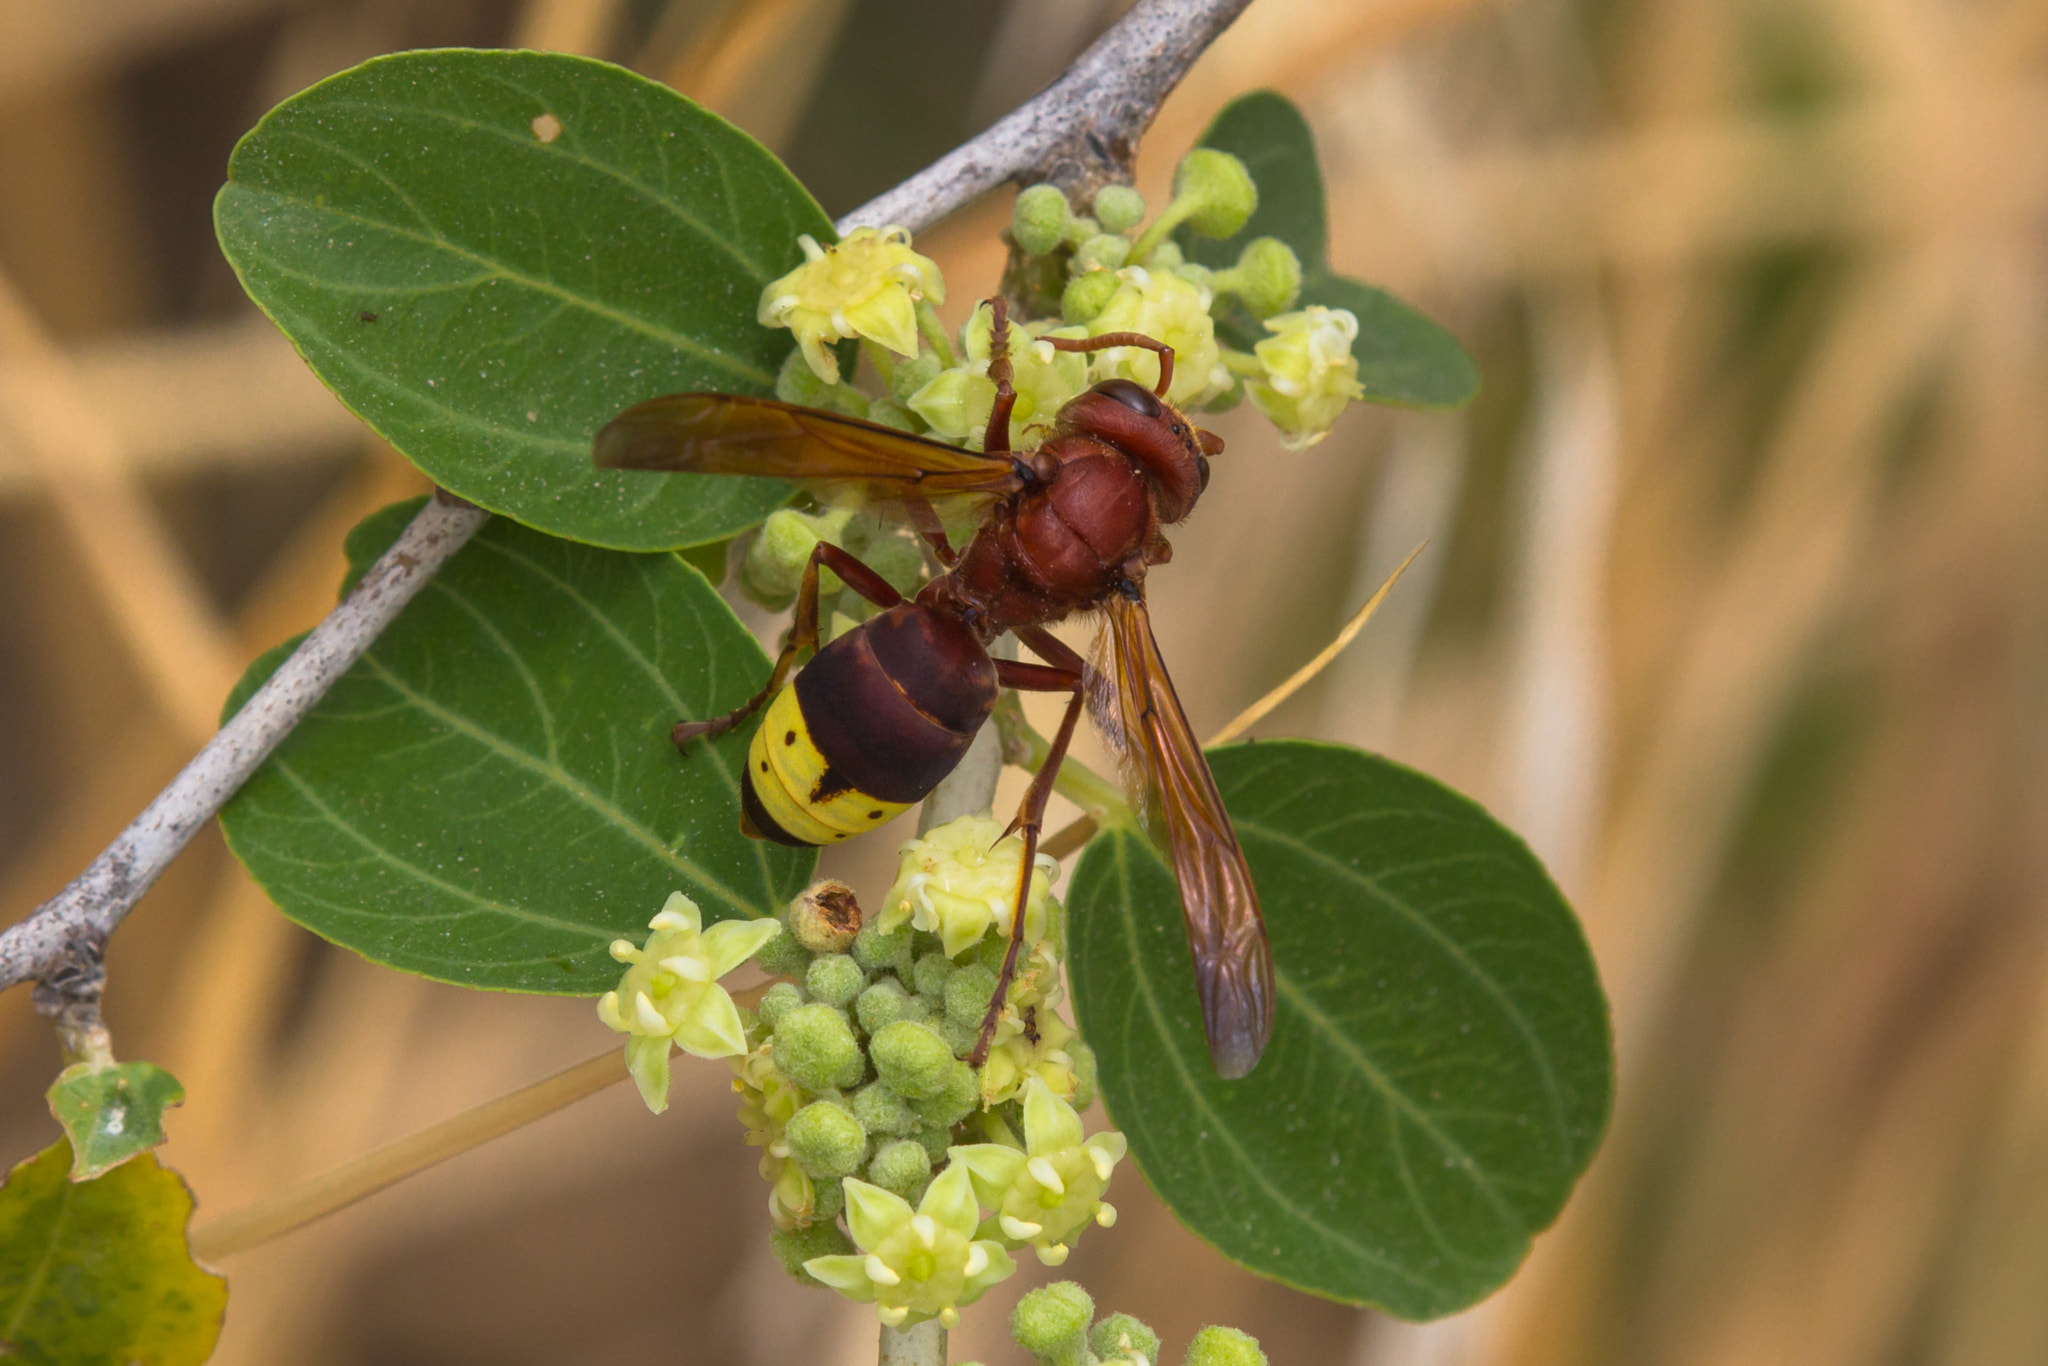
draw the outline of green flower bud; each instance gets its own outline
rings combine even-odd
[[[1162,270],[1178,273],[1187,267],[1181,248],[1171,239],[1159,242],[1148,254],[1142,263],[1151,269]]]
[[[917,301],[944,302],[945,286],[936,264],[910,249],[910,234],[899,226],[883,229],[856,228],[833,246],[821,247],[806,234],[798,238],[807,260],[795,270],[764,287],[757,316],[764,326],[791,328],[807,363],[820,379],[833,383],[840,376],[830,344],[857,335],[907,357],[918,352]]]
[[[869,567],[907,596],[914,596],[923,579],[925,560],[917,542],[907,536],[891,534],[879,537],[868,544],[862,552],[862,557]]]
[[[945,1040],[927,1026],[899,1020],[878,1031],[870,1041],[870,1053],[879,1077],[900,1094],[914,1101],[940,1094],[948,1084],[955,1055]]]
[[[828,1005],[843,1008],[850,1006],[868,984],[866,974],[850,956],[843,954],[821,954],[809,965],[804,978],[805,989],[812,998]]]
[[[956,1057],[963,1058],[970,1052],[978,1041],[978,1022],[971,1024],[953,1020],[949,1017],[941,1017],[931,1022],[931,1026],[946,1042]]]
[[[1091,1046],[1077,1037],[1066,1041],[1065,1046],[1075,1080],[1071,1103],[1077,1111],[1086,1110],[1099,1093],[1099,1076],[1097,1058]]]
[[[893,977],[884,977],[861,992],[854,1002],[853,1013],[861,1028],[871,1036],[887,1025],[905,1017],[909,994]]]
[[[1258,193],[1245,164],[1233,155],[1215,149],[1198,147],[1187,153],[1176,170],[1173,187],[1175,207],[1180,210],[1179,216],[1205,237],[1226,239],[1240,230],[1257,207]]]
[[[863,922],[863,914],[852,889],[842,882],[823,880],[812,885],[790,905],[788,915],[790,935],[796,943],[812,953],[842,954],[850,947]]]
[[[813,1285],[822,1285],[803,1270],[803,1263],[811,1258],[849,1253],[854,1248],[851,1242],[834,1222],[823,1221],[787,1230],[776,1229],[771,1232],[771,1252],[784,1270],[801,1282]]]
[[[1078,1283],[1062,1280],[1030,1292],[1020,1298],[1012,1313],[1010,1324],[1013,1339],[1034,1357],[1064,1361],[1078,1360],[1094,1310],[1094,1301]]]
[[[805,1173],[817,1181],[839,1178],[857,1172],[866,1155],[867,1135],[860,1123],[845,1107],[822,1100],[806,1105],[790,1119],[785,1131],[791,1157]]]
[[[1061,296],[1060,306],[1062,319],[1070,325],[1082,325],[1091,322],[1118,291],[1119,281],[1113,272],[1097,271],[1070,279]]]
[[[1240,1330],[1219,1326],[1209,1326],[1200,1330],[1191,1341],[1184,1358],[1184,1366],[1268,1366],[1268,1360],[1255,1339]]]
[[[833,1085],[848,1086],[857,1084],[864,1072],[865,1059],[845,1015],[827,1004],[813,1002],[791,1009],[782,1016],[774,1031],[772,1053],[775,1066],[798,1084],[814,1092]]]
[[[936,1127],[927,1127],[919,1130],[912,1136],[927,1152],[935,1166],[945,1161],[954,1141],[948,1129]]]
[[[1234,270],[1219,276],[1216,282],[1217,289],[1237,294],[1255,317],[1264,319],[1291,309],[1299,294],[1302,281],[1302,269],[1297,254],[1288,246],[1274,237],[1259,237],[1246,245]]]
[[[935,999],[942,998],[948,980],[956,970],[956,965],[942,952],[931,952],[919,957],[913,965],[912,982],[919,995]]]
[[[1253,404],[1281,430],[1281,445],[1292,450],[1302,450],[1321,441],[1346,405],[1364,395],[1357,378],[1358,365],[1350,347],[1358,334],[1357,318],[1348,310],[1315,306],[1267,319],[1264,325],[1273,335],[1255,345],[1255,354],[1266,372],[1263,379],[1250,381],[1245,388]]]
[[[911,1103],[883,1082],[875,1081],[855,1092],[850,1102],[852,1114],[870,1134],[901,1136],[910,1134],[917,1128],[918,1116]]]
[[[1007,955],[1008,943],[1007,935],[986,937],[976,945],[973,955],[969,961],[973,964],[986,968],[992,973],[1000,973],[1004,959]]]
[[[912,1202],[921,1198],[931,1178],[932,1159],[923,1147],[915,1141],[899,1140],[880,1146],[870,1161],[865,1179]]]
[[[1100,233],[1085,240],[1076,248],[1069,269],[1076,276],[1096,270],[1115,270],[1121,268],[1128,260],[1131,244],[1125,237],[1112,233]]]
[[[891,398],[878,398],[869,401],[866,416],[868,421],[903,432],[915,434],[920,430],[918,421],[908,409]]]
[[[1133,187],[1122,185],[1108,185],[1097,191],[1092,207],[1093,213],[1104,230],[1113,233],[1124,233],[1136,227],[1143,220],[1146,206],[1142,195]]]
[[[792,935],[784,934],[770,939],[754,956],[753,962],[764,972],[777,977],[801,977],[813,955],[801,946]]]
[[[916,357],[898,363],[890,379],[890,394],[899,402],[907,405],[911,396],[938,376],[944,367],[938,354],[931,350],[922,350]]]
[[[1217,273],[1198,263],[1187,262],[1183,261],[1170,267],[1173,273],[1196,288],[1209,291],[1213,295],[1217,290],[1215,282],[1218,277]],[[1155,260],[1154,268],[1167,268],[1158,265]],[[1161,254],[1155,251],[1154,258]]]
[[[827,1181],[816,1185],[813,1203],[813,1215],[815,1219],[828,1221],[835,1220],[845,1208],[844,1187],[838,1182]]]
[[[1106,1360],[1118,1359],[1128,1362],[1138,1359],[1155,1366],[1159,1360],[1160,1339],[1155,1331],[1134,1316],[1124,1313],[1115,1313],[1105,1317],[1089,1331],[1089,1344],[1097,1355]]]
[[[862,928],[854,943],[852,954],[856,961],[871,972],[895,971],[906,976],[910,968],[913,931],[908,922],[894,925],[885,930],[879,920],[871,919]]]
[[[773,609],[793,601],[804,571],[819,540],[842,545],[850,513],[840,509],[814,515],[784,508],[769,514],[742,556],[739,579],[740,587],[759,604]],[[828,571],[821,574],[820,591],[835,592],[843,585]]]
[[[805,1002],[804,992],[792,982],[778,982],[770,987],[762,996],[757,1007],[757,1016],[762,1025],[772,1030],[784,1015]]]
[[[997,980],[997,972],[977,964],[955,972],[945,984],[944,1001],[947,1018],[961,1024],[978,1027],[982,1021],[992,1000]]]
[[[1049,182],[1028,187],[1019,193],[1013,208],[1012,233],[1019,247],[1029,255],[1045,255],[1057,249],[1066,239],[1069,224],[1073,217],[1072,208],[1063,192]]]
[[[964,1062],[956,1059],[944,1087],[936,1094],[913,1102],[913,1109],[920,1120],[927,1126],[942,1130],[949,1129],[977,1108],[981,1102],[980,1085],[973,1069]]]

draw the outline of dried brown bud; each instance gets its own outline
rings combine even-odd
[[[862,911],[851,888],[837,881],[821,879],[790,904],[789,927],[794,939],[804,948],[815,953],[843,953],[851,946],[863,923]]]

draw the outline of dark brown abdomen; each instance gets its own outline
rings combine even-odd
[[[826,785],[843,785],[891,802],[917,802],[956,767],[993,707],[998,693],[994,664],[974,633],[961,622],[911,602],[883,612],[827,645],[800,671],[794,687],[810,736],[827,763]]]

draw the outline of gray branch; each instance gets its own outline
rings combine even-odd
[[[45,982],[37,1005],[52,1014],[69,1003],[98,997],[98,960],[106,938],[162,872],[430,578],[486,522],[488,514],[463,501],[432,499],[367,575],[148,807],[66,888],[0,937],[0,989],[36,977]]]
[[[431,577],[485,523],[489,514],[458,500],[437,499],[426,507],[355,589],[125,831],[63,891],[0,935],[0,989],[36,978],[38,1008],[67,1020],[95,1015],[103,977],[99,966],[107,937],[174,859]],[[924,171],[839,220],[840,233],[859,225],[901,224],[918,232],[1007,180],[1053,181],[1085,204],[1101,184],[1128,181],[1137,142],[1170,89],[1250,0],[1141,0],[1048,89]],[[987,772],[956,785],[963,799],[990,784]]]
[[[892,190],[851,212],[839,226],[901,224],[917,232],[1007,181],[1054,183],[1084,206],[1105,183],[1129,183],[1137,144],[1168,94],[1219,34],[1247,7],[1251,0],[1139,0],[1127,14],[1081,55],[1059,80],[979,135]]]

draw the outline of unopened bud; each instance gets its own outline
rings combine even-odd
[[[1090,322],[1099,314],[1117,292],[1120,283],[1114,272],[1103,270],[1077,276],[1069,280],[1062,294],[1060,304],[1062,318],[1066,323],[1078,325]]]
[[[1282,241],[1272,237],[1259,237],[1246,245],[1235,268],[1216,279],[1218,287],[1235,292],[1254,316],[1263,319],[1284,312],[1293,306],[1299,294],[1302,281],[1302,268],[1296,253]]]
[[[870,1134],[900,1136],[910,1134],[916,1128],[918,1117],[910,1103],[883,1082],[875,1081],[857,1090],[850,1100],[851,1111]]]
[[[997,980],[997,972],[978,964],[956,971],[946,983],[944,990],[944,1006],[948,1018],[962,1024],[979,1026],[992,1000]]]
[[[796,1112],[787,1125],[785,1135],[792,1159],[815,1181],[834,1180],[857,1172],[866,1153],[867,1136],[860,1123],[847,1109],[827,1101],[816,1101]]]
[[[772,1030],[785,1014],[804,1003],[804,993],[795,985],[788,982],[779,982],[770,987],[760,999],[757,1005],[757,1017],[762,1024]]]
[[[866,974],[850,956],[843,954],[821,954],[809,965],[804,978],[805,989],[812,998],[831,1006],[843,1008],[850,1006],[868,984]]]
[[[1093,214],[1106,232],[1123,233],[1135,228],[1143,219],[1146,206],[1142,195],[1133,187],[1121,185],[1108,185],[1097,191],[1092,206]]]
[[[871,1036],[887,1025],[905,1017],[909,994],[894,978],[884,977],[861,992],[854,1002],[853,1013],[861,1028]]]
[[[815,1257],[846,1254],[853,1251],[853,1245],[836,1223],[826,1220],[787,1230],[777,1229],[771,1231],[771,1252],[784,1270],[801,1282],[813,1285],[822,1285],[803,1270],[803,1263]]]
[[[1268,1360],[1255,1338],[1237,1329],[1219,1326],[1209,1326],[1200,1330],[1191,1341],[1183,1360],[1184,1366],[1268,1366]]]
[[[1115,270],[1121,268],[1129,258],[1131,243],[1125,237],[1112,233],[1100,233],[1086,239],[1076,247],[1070,268],[1071,272],[1078,275],[1094,270]]]
[[[829,1087],[856,1085],[864,1073],[864,1058],[845,1015],[828,1005],[812,1002],[787,1011],[774,1028],[773,1057],[777,1068],[801,1086],[815,1092]]]
[[[1195,148],[1184,157],[1176,171],[1174,182],[1175,208],[1198,233],[1211,238],[1227,238],[1240,230],[1258,206],[1257,190],[1244,163],[1231,154],[1210,148]]]
[[[1036,1357],[1045,1358],[1077,1356],[1094,1313],[1093,1299],[1076,1282],[1062,1281],[1031,1291],[1021,1297],[1011,1315],[1011,1331],[1015,1342]]]
[[[1027,188],[1018,194],[1013,210],[1012,233],[1020,248],[1030,255],[1045,255],[1056,249],[1066,238],[1073,213],[1064,193],[1052,184],[1039,184]]]
[[[1114,1313],[1104,1317],[1089,1333],[1090,1346],[1098,1356],[1104,1359],[1120,1358],[1126,1361],[1138,1357],[1157,1366],[1160,1340],[1156,1332],[1134,1316],[1124,1313]]]
[[[912,1108],[925,1125],[943,1130],[951,1128],[975,1109],[980,1104],[980,1086],[972,1068],[956,1059],[948,1073],[945,1085],[934,1095],[914,1101]]]
[[[920,1201],[930,1180],[933,1161],[921,1144],[908,1140],[898,1140],[881,1146],[870,1161],[865,1177],[870,1183],[895,1193],[912,1202]]]
[[[871,1038],[870,1051],[878,1075],[900,1094],[914,1101],[943,1093],[951,1078],[952,1066],[956,1060],[952,1050],[941,1036],[928,1027],[908,1021],[897,1021],[878,1032]]]
[[[869,920],[862,926],[851,951],[857,962],[872,972],[891,971],[907,974],[911,962],[914,930],[907,922],[888,932],[882,932],[877,921]]]
[[[942,998],[948,980],[958,968],[943,952],[935,951],[923,955],[914,962],[912,973],[912,983],[919,995],[936,1000]]]

